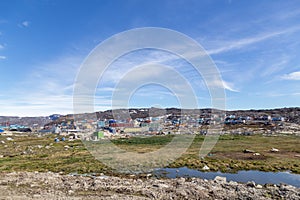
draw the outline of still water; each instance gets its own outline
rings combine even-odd
[[[159,177],[173,178],[180,177],[197,177],[205,179],[213,179],[217,176],[226,177],[227,181],[245,182],[252,181],[259,184],[267,184],[265,183],[277,184],[284,183],[298,187],[300,187],[300,174],[294,174],[287,172],[265,172],[252,170],[246,171],[240,171],[236,173],[209,172],[203,172],[196,170],[190,169],[186,167],[181,168],[166,168],[160,169],[155,171],[154,174]]]

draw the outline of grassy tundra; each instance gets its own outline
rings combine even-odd
[[[199,158],[199,150],[204,139],[204,136],[197,135],[188,150],[179,158],[167,167],[179,167],[186,166],[193,169],[197,169],[201,170],[203,166],[207,165],[211,171],[234,172],[240,170],[282,171],[289,171],[300,174],[300,137],[291,135],[265,136],[261,135],[243,136],[225,135],[221,136],[209,156],[202,159]],[[55,135],[49,135],[44,137],[28,136],[11,136],[12,140],[7,140],[7,136],[0,136],[0,172],[23,171],[36,171],[45,172],[47,171],[69,173],[100,173],[113,174],[111,170],[93,157],[80,140],[72,141],[54,142]],[[172,140],[173,135],[165,136],[139,137],[134,137],[126,139],[116,139],[111,142],[125,150],[143,153],[156,150],[160,148]],[[279,152],[271,152],[271,148],[278,148]],[[245,149],[251,150],[251,153],[243,153]]]

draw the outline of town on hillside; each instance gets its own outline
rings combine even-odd
[[[109,110],[101,112],[90,113],[71,115],[65,115],[55,114],[45,117],[0,117],[0,134],[29,133],[42,135],[49,134],[56,134],[62,137],[70,139],[98,140],[103,138],[128,137],[139,135],[155,135],[178,134],[199,134],[206,135],[211,127],[216,124],[222,125],[219,132],[221,134],[238,134],[242,135],[263,134],[299,134],[300,126],[300,108],[286,108],[266,110],[245,110],[221,112],[217,110],[209,109],[185,109],[169,108],[165,109],[155,108],[135,108],[127,109]]]

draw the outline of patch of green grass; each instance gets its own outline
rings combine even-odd
[[[179,158],[169,165],[169,167],[181,167],[186,166],[190,168],[201,170],[205,164],[213,171],[233,172],[240,170],[284,171],[289,170],[295,173],[300,173],[300,158],[294,156],[300,153],[300,137],[294,136],[264,136],[260,135],[244,136],[225,135],[220,136],[210,155],[204,158],[199,158],[199,151],[205,136],[197,135],[188,150]],[[5,136],[0,136],[0,140],[5,141],[5,144],[0,144],[0,155],[5,156],[0,159],[0,172],[23,171],[48,171],[69,173],[73,172],[82,173],[112,173],[111,169],[95,159],[85,147],[83,143],[79,140],[74,141],[54,142],[55,135],[50,135],[43,137],[34,137],[36,136],[20,137],[12,136],[13,141],[7,141]],[[126,139],[121,139],[111,140],[114,144],[123,149],[143,153],[150,152],[158,149],[171,142],[174,136],[168,135],[166,136],[138,137],[134,137]],[[251,154],[242,153],[244,149],[250,149],[261,154],[259,156],[255,156]],[[182,138],[178,145],[185,145],[189,138]],[[273,147],[279,149],[279,152],[273,153],[269,151]],[[71,147],[66,150],[65,145]],[[104,142],[99,145],[107,145]],[[95,143],[95,147],[100,143]]]

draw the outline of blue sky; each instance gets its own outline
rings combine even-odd
[[[215,63],[221,74],[226,94],[226,108],[230,110],[237,109],[255,109],[299,106],[300,90],[300,1],[276,1],[266,0],[248,1],[244,0],[208,1],[153,1],[137,0],[117,1],[111,0],[91,1],[44,1],[22,0],[12,1],[5,0],[0,2],[0,72],[1,78],[0,115],[37,116],[58,113],[64,114],[73,112],[72,98],[74,83],[82,62],[98,44],[113,35],[133,28],[148,27],[161,27],[171,29],[185,34],[200,43]],[[193,76],[193,71],[189,69],[188,63],[175,57],[169,53],[157,50],[142,50],[122,57],[112,64],[103,79],[100,80],[95,97],[95,110],[102,110],[110,109],[112,91],[124,73],[133,66],[153,62],[161,63],[172,66],[190,80],[196,92],[200,107],[210,107],[210,97],[201,78]],[[156,85],[140,87],[131,97],[129,101],[129,107],[144,107],[157,106],[166,107],[179,106],[178,100],[172,92],[166,88]],[[162,74],[150,74],[162,78]]]

